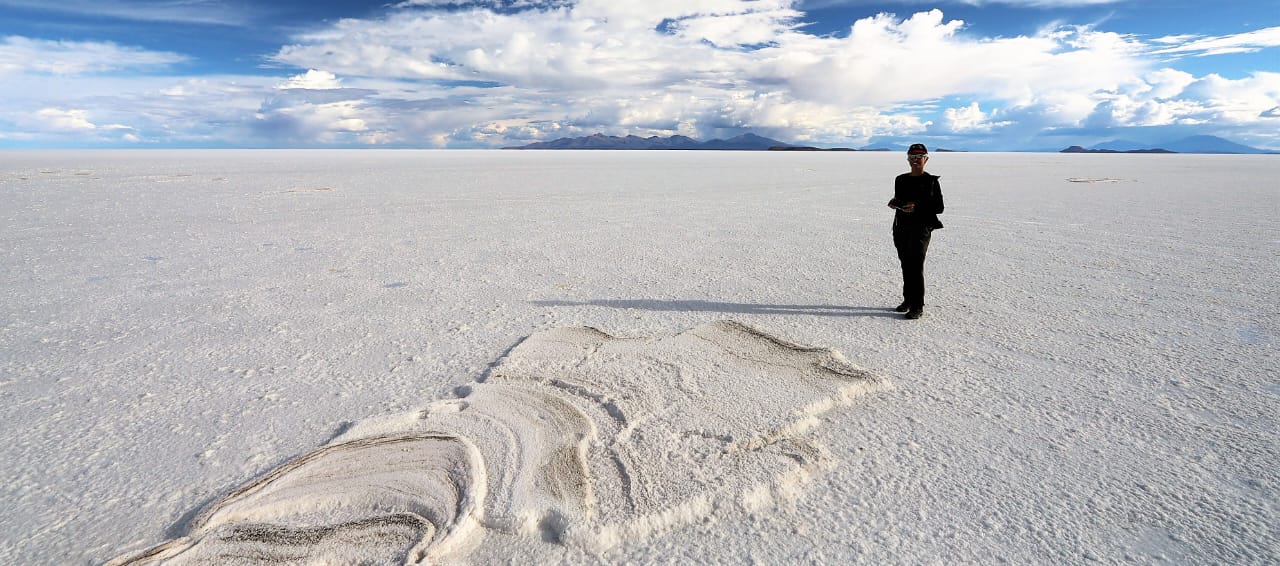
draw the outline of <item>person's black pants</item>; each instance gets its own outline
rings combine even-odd
[[[924,280],[924,264],[931,237],[931,230],[894,230],[893,235],[894,243],[900,260],[903,278],[903,298],[908,307],[920,308],[924,306],[925,285]]]

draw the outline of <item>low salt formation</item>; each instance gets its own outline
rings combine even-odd
[[[721,321],[658,339],[617,338],[592,328],[560,328],[534,334],[515,347],[482,378],[460,390],[458,398],[439,401],[420,411],[357,422],[326,446],[285,465],[213,503],[192,521],[188,534],[113,564],[257,562],[427,562],[464,560],[489,528],[596,551],[707,517],[723,506],[759,510],[797,489],[832,462],[823,447],[804,438],[826,412],[889,383],[849,364],[835,351],[792,344],[737,322]]]

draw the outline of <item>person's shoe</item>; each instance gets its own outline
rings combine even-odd
[[[910,306],[907,302],[903,302],[894,309],[895,312],[904,313],[910,310]]]
[[[915,320],[921,318],[923,312],[921,308],[916,307],[910,309],[905,315],[905,319],[911,320]]]

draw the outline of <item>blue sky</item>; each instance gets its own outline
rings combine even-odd
[[[1280,11],[1273,1],[958,0],[941,2],[834,0],[388,0],[378,2],[276,0],[0,0],[0,148],[353,147],[488,148],[595,133],[725,138],[748,131],[788,142],[824,146],[899,146],[917,140],[939,147],[972,150],[1052,150],[1119,139],[1152,144],[1205,133],[1260,148],[1280,150]]]

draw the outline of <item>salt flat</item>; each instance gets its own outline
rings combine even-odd
[[[447,561],[676,562],[1148,562],[1273,563],[1280,558],[1280,447],[1277,279],[1280,156],[934,154],[928,169],[941,177],[948,207],[929,251],[925,319],[906,322],[888,310],[900,301],[887,201],[906,160],[898,153],[343,151],[0,152],[0,474],[0,563],[101,563],[195,534],[243,501],[224,498],[300,461],[315,462],[369,437],[404,441],[423,462],[487,462],[503,435],[464,418],[469,407],[530,408],[509,469],[470,475],[507,487],[466,508],[473,520],[407,557]],[[314,520],[322,498],[304,487],[289,493],[288,508]],[[383,522],[375,540],[419,541],[424,529]],[[363,455],[371,471],[414,469],[375,447]],[[427,431],[454,433],[479,452],[445,450],[423,438]],[[243,513],[269,523],[285,513],[282,495]],[[557,385],[577,409],[561,412],[562,400],[510,391]],[[611,483],[593,450],[618,455],[620,483]],[[556,441],[534,422],[559,422],[577,433]],[[582,355],[526,345],[588,343]],[[841,374],[868,380],[852,397]],[[356,548],[330,537],[317,552]],[[452,483],[470,497],[482,491],[469,480]],[[773,392],[769,379],[807,385]],[[810,375],[811,363],[827,364],[833,376]],[[749,374],[757,386],[724,389]],[[360,483],[361,467],[342,468]]]

